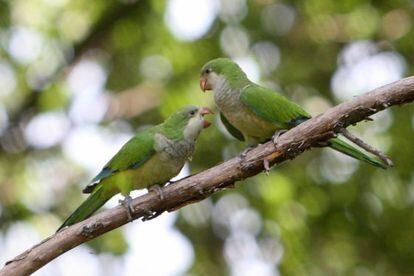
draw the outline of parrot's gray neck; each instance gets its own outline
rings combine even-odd
[[[198,118],[199,117],[194,117],[193,119],[192,117],[184,129],[183,133],[184,137],[184,139],[191,143],[195,143],[195,141],[198,137],[203,128],[203,124],[202,119]]]
[[[161,134],[157,133],[155,136],[155,151],[160,152],[166,153],[169,158],[180,160],[184,160],[189,159],[192,155],[194,151],[195,142],[187,140],[188,139],[174,140],[169,139]]]
[[[240,91],[231,87],[229,83],[224,76],[218,75],[212,83],[212,87],[214,91],[214,98],[217,105],[222,112],[226,114],[231,112],[238,111],[240,108],[241,103],[240,102]]]

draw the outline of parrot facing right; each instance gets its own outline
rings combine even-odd
[[[201,70],[200,86],[203,91],[210,90],[214,90],[214,99],[220,111],[221,120],[229,132],[238,139],[244,141],[254,144],[266,141],[272,138],[273,135],[278,136],[278,132],[292,128],[302,123],[312,117],[303,109],[297,104],[289,100],[280,94],[267,88],[260,86],[250,81],[240,67],[233,60],[226,58],[217,58],[206,63]],[[386,163],[375,156],[367,154],[357,147],[338,137],[328,140],[328,146],[336,150],[354,158],[368,163],[377,167],[386,168],[391,165]]]
[[[83,220],[89,217],[115,194],[120,193],[124,196],[129,218],[131,219],[131,198],[129,194],[132,190],[155,187],[162,185],[178,174],[186,162],[194,152],[196,140],[203,128],[207,128],[211,124],[203,118],[207,114],[212,114],[211,110],[205,107],[186,106],[175,113],[162,123],[138,133],[126,143],[114,157],[106,164],[102,170],[82,192],[90,194],[88,198],[69,216],[58,230]]]

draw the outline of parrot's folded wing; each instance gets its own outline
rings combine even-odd
[[[298,121],[304,122],[303,121],[311,117],[308,113],[295,103],[289,100],[280,94],[266,88],[256,85],[250,85],[243,89],[240,96],[240,101],[244,104],[254,113],[261,118],[269,122],[276,124],[279,129],[288,129],[294,127]]]
[[[146,131],[136,135],[128,141],[110,161],[106,164],[102,170],[91,182],[83,191],[85,193],[91,193],[94,189],[97,183],[106,178],[120,171],[131,169],[135,169],[141,166],[153,156],[156,152],[154,148],[154,133],[150,131]]]

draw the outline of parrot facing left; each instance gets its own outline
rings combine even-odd
[[[179,173],[185,163],[192,155],[194,151],[196,140],[202,130],[211,124],[203,118],[207,114],[213,114],[209,108],[190,105],[182,108],[167,119],[163,123],[138,133],[126,143],[112,159],[106,164],[102,170],[82,192],[90,194],[88,198],[69,216],[58,230],[83,220],[90,216],[114,195],[120,193],[124,196],[127,204],[129,217],[131,209],[129,194],[132,190],[155,187],[163,185]]]
[[[229,132],[236,138],[240,140],[255,144],[269,140],[275,133],[292,128],[312,117],[303,109],[303,108],[276,92],[251,82],[239,66],[233,60],[226,58],[217,58],[206,63],[201,70],[200,86],[203,91],[210,90],[214,90],[214,98],[220,112],[221,120]],[[381,160],[375,156],[365,153],[358,147],[338,137],[330,139],[327,145],[333,149],[359,160],[366,162],[376,167],[387,168],[390,164],[386,164]]]

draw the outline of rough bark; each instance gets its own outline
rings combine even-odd
[[[235,182],[260,173],[263,169],[263,162],[266,158],[271,165],[277,164],[289,159],[293,159],[307,149],[331,138],[342,129],[365,119],[370,115],[394,105],[399,105],[414,101],[414,77],[409,77],[376,89],[368,93],[336,106],[283,134],[278,140],[277,147],[271,142],[261,145],[247,153],[246,157],[242,161],[238,156],[211,168],[164,187],[163,191],[164,199],[160,200],[154,192],[139,197],[133,200],[133,205],[135,209],[134,219],[143,218],[149,214],[143,210],[152,210],[155,216],[165,211],[174,211],[188,204],[199,201],[225,188],[234,187]],[[0,272],[0,275],[27,275],[37,270],[65,252],[104,233],[128,223],[128,218],[125,209],[119,206],[112,209],[104,211],[90,218],[51,236],[8,262]]]

